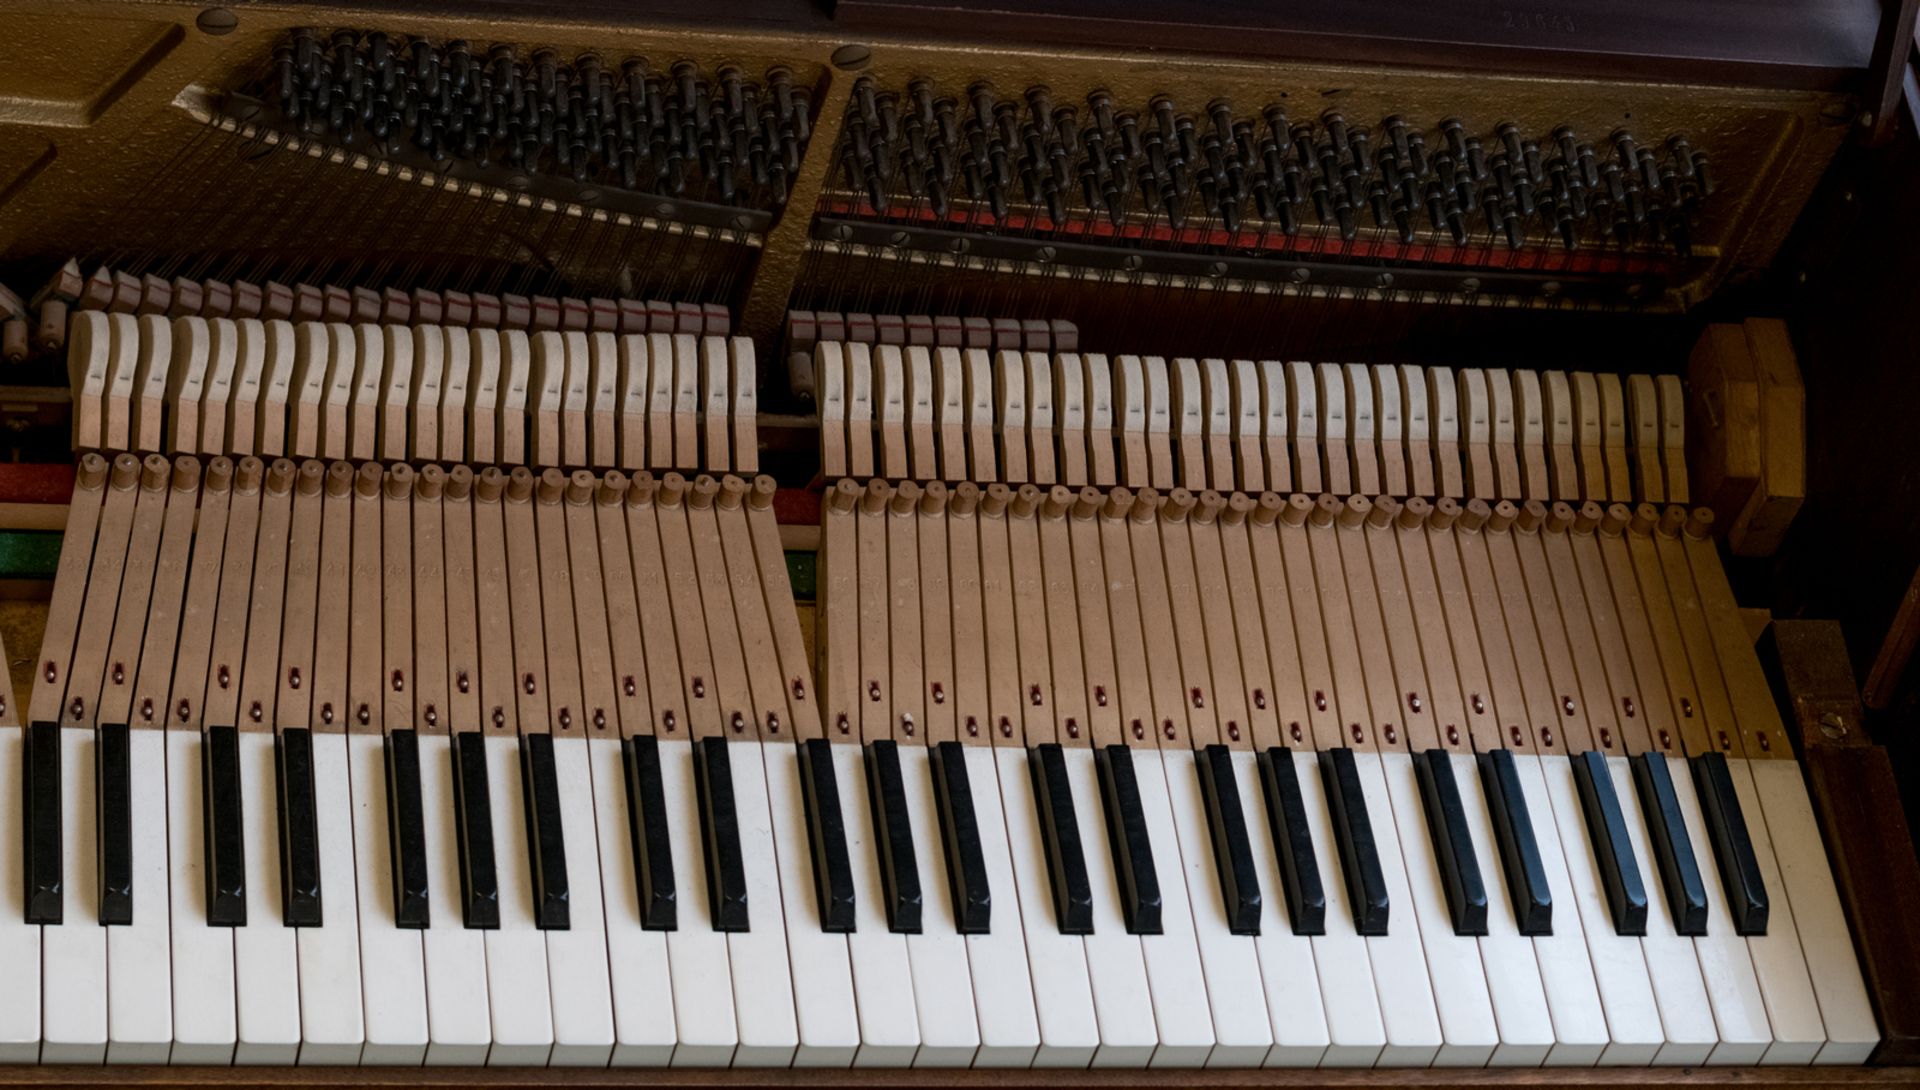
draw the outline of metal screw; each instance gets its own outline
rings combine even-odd
[[[1818,721],[1821,731],[1827,738],[1836,740],[1845,736],[1849,729],[1845,718],[1836,712],[1826,712],[1821,715]]]
[[[202,32],[215,36],[222,36],[230,33],[237,28],[237,16],[230,10],[223,8],[211,8],[203,11],[196,17],[196,25]]]
[[[846,44],[834,50],[829,59],[831,64],[843,70],[856,70],[864,67],[870,62],[871,52],[869,48],[859,44]]]

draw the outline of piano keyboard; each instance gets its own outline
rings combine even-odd
[[[822,340],[814,346],[812,368],[820,417],[823,474],[903,479],[1202,489],[1258,494],[1264,491],[1551,501],[1688,503],[1684,391],[1677,376],[1578,372],[1178,358]]]

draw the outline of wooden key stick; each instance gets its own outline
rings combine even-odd
[[[663,539],[685,532],[700,583],[701,596],[713,660],[714,680],[719,696],[721,717],[726,735],[736,740],[750,740],[759,734],[738,616],[732,604],[731,587],[713,510],[720,491],[719,481],[703,474],[686,489],[684,502],[676,513],[672,505],[662,512]]]
[[[480,700],[482,729],[490,736],[509,738],[518,736],[519,693],[522,686],[515,670],[511,615],[511,587],[504,518],[506,474],[491,466],[475,475],[472,496],[474,567],[479,586],[489,588],[491,593],[477,593],[478,668],[476,678]]]
[[[1204,359],[1197,362],[1200,376],[1199,390],[1206,478],[1208,485],[1221,492],[1230,492],[1239,487],[1234,468],[1234,423],[1231,388],[1227,362],[1222,359]]]
[[[605,582],[607,623],[611,648],[619,733],[622,738],[653,737],[656,731],[655,697],[660,697],[663,709],[679,706],[671,688],[677,683],[677,668],[657,661],[673,652],[668,640],[642,640],[643,623],[622,508],[631,482],[622,472],[609,471],[594,484],[592,508],[592,535],[599,543],[601,571]]]
[[[281,664],[275,689],[275,705],[283,726],[317,726],[313,700],[319,657],[333,653],[332,647],[319,651],[321,635],[317,628],[319,586],[322,563],[322,512],[326,469],[321,462],[310,460],[300,463],[295,473],[283,591],[285,595],[281,641]]]
[[[324,467],[318,548],[319,562],[314,605],[314,648],[310,676],[302,681],[313,729],[324,733],[346,730],[349,686],[348,677],[357,602],[355,598],[355,470],[349,462],[334,462]],[[379,610],[377,582],[373,587],[375,601],[366,603],[369,613]]]
[[[1258,365],[1249,360],[1236,360],[1228,362],[1233,428],[1233,451],[1237,469],[1233,488],[1256,495],[1268,487],[1266,447],[1263,431],[1265,421],[1262,406],[1261,374]]]
[[[1090,481],[1088,417],[1089,411],[1085,381],[1087,372],[1080,357],[1072,353],[1063,353],[1052,358],[1052,384],[1057,420],[1057,464],[1061,481],[1070,487],[1080,488]]]
[[[609,633],[609,614],[612,608],[610,581],[602,568],[592,503],[600,480],[589,470],[578,470],[566,478],[562,504],[565,529],[565,558],[572,594],[572,612],[579,656],[581,715],[586,736],[594,740],[618,738],[621,732],[621,700],[616,680],[617,669]]]
[[[1328,675],[1332,680],[1330,698],[1341,723],[1334,738],[1321,748],[1349,748],[1378,751],[1377,730],[1369,726],[1374,721],[1367,684],[1361,665],[1362,648],[1355,625],[1354,610],[1348,591],[1348,575],[1342,555],[1336,522],[1346,511],[1345,505],[1332,496],[1322,496],[1308,504],[1306,520],[1306,537],[1314,572],[1308,585],[1319,598],[1320,614],[1328,652]]]
[[[1573,401],[1574,430],[1583,499],[1604,503],[1609,497],[1606,402],[1603,395],[1600,377],[1590,372],[1575,372],[1569,376]],[[1613,409],[1620,410],[1618,376],[1605,376],[1613,380]],[[1624,440],[1624,418],[1616,414],[1619,442]]]
[[[1207,651],[1207,626],[1198,575],[1194,565],[1190,519],[1200,501],[1185,489],[1176,489],[1157,505],[1159,528],[1157,547],[1146,554],[1160,556],[1178,654],[1169,665],[1178,663],[1179,687],[1185,715],[1174,720],[1176,736],[1182,734],[1188,745],[1201,746],[1222,742],[1220,722],[1222,699],[1216,695],[1216,685]],[[1167,715],[1162,716],[1162,744],[1176,746],[1182,738],[1167,738],[1165,732]]]
[[[773,478],[764,475],[754,479],[746,493],[745,517],[774,643],[792,721],[792,736],[799,740],[822,737],[819,707],[793,601],[792,587],[773,514],[773,499],[777,489]],[[723,520],[732,517],[723,510]]]
[[[958,740],[954,698],[957,686],[954,639],[954,604],[949,557],[949,541],[946,525],[949,496],[946,486],[936,480],[924,487],[917,506],[916,542],[922,640],[922,707],[924,714],[922,740],[929,745]]]
[[[1280,698],[1269,655],[1260,595],[1242,592],[1228,595],[1228,609],[1239,647],[1239,672],[1248,720],[1250,742],[1261,747],[1281,745]],[[1249,520],[1258,507],[1256,500],[1243,494],[1234,494],[1218,509],[1217,544],[1228,586],[1239,588],[1257,588],[1261,586],[1248,536]],[[1211,549],[1196,538],[1197,556]],[[1228,729],[1227,745],[1234,745],[1233,731]]]
[[[167,464],[168,494],[148,600],[146,631],[141,645],[123,655],[116,651],[114,661],[138,665],[138,671],[132,674],[118,718],[141,730],[165,727],[169,695],[182,629],[183,599],[192,556],[197,503],[201,493],[201,467],[197,461],[183,456]],[[215,524],[213,511],[208,514],[207,534],[220,535],[213,527],[224,524],[224,500],[222,496]]]
[[[1501,368],[1489,368],[1484,373],[1488,403],[1489,443],[1497,490],[1499,497],[1517,501],[1527,494],[1518,445],[1520,439],[1516,384],[1512,372]]]
[[[414,363],[411,388],[408,395],[408,449],[412,458],[425,461],[464,457],[464,446],[456,453],[443,454],[442,421],[442,400],[445,383],[448,338],[440,326],[423,325],[414,327],[412,351]]]
[[[1550,450],[1552,424],[1547,403],[1548,394],[1540,373],[1530,369],[1517,369],[1511,372],[1513,403],[1513,428],[1522,492],[1527,498],[1549,503],[1556,495],[1556,462]]]
[[[953,681],[949,699],[958,742],[971,746],[988,746],[994,736],[988,665],[986,614],[984,602],[986,578],[982,570],[979,507],[981,490],[971,482],[961,482],[951,490],[942,525],[946,538],[952,623]]]
[[[1054,506],[1063,507],[1069,547],[1073,560],[1073,574],[1082,660],[1086,685],[1087,729],[1095,746],[1127,745],[1131,737],[1123,725],[1121,691],[1115,660],[1114,631],[1108,599],[1108,584],[1095,516],[1101,503],[1097,492],[1080,493],[1058,485],[1047,497]]]
[[[1058,734],[1056,740],[1064,746],[1090,746],[1089,692],[1084,655],[1081,649],[1080,620],[1075,601],[1072,551],[1065,518],[1071,496],[1055,495],[1028,484],[1015,495],[1015,526],[1024,518],[1033,523],[1041,565],[1045,626],[1052,665],[1052,701]]]
[[[1481,369],[1470,368],[1460,370],[1457,409],[1460,440],[1464,446],[1466,496],[1491,502],[1502,497],[1502,483],[1496,474],[1493,447],[1493,406],[1487,383],[1487,373]]]
[[[1401,509],[1396,499],[1383,497],[1368,504],[1348,535],[1359,544],[1346,554],[1349,579],[1357,573],[1364,588],[1358,598],[1364,601],[1370,589],[1382,619],[1394,621],[1383,625],[1384,636],[1380,645],[1390,652],[1388,657],[1366,659],[1365,667],[1370,676],[1383,673],[1392,690],[1381,693],[1377,686],[1374,704],[1385,748],[1426,750],[1438,745],[1432,689],[1428,682],[1419,635],[1422,627],[1416,605],[1411,598],[1392,525]],[[1357,629],[1366,648],[1375,615],[1356,600]],[[1383,715],[1380,700],[1389,701]],[[1349,500],[1349,513],[1357,506]]]
[[[170,493],[171,464],[158,454],[142,459],[138,491],[118,593],[119,603],[110,643],[106,647],[106,663],[98,705],[99,722],[151,727],[161,725],[151,713],[145,722],[135,721],[130,714],[132,698],[151,598],[158,588],[163,597],[167,591],[158,584],[176,580],[158,570],[164,545],[163,526]],[[183,536],[175,545],[174,566],[183,573],[187,541]]]
[[[1416,497],[1408,500],[1400,518],[1403,558],[1424,554],[1431,558],[1434,583],[1449,642],[1449,649],[1456,669],[1461,723],[1474,751],[1484,753],[1501,747],[1527,752],[1528,733],[1516,726],[1511,732],[1502,730],[1502,699],[1511,699],[1516,714],[1520,706],[1506,628],[1499,621],[1497,604],[1491,600],[1476,613],[1474,588],[1454,529],[1462,508],[1452,498],[1443,498],[1430,505]],[[1424,537],[1424,542],[1410,544],[1406,535],[1417,532]],[[1475,571],[1486,565],[1482,551]],[[1440,726],[1443,735],[1449,723],[1441,719]]]
[[[919,580],[918,511],[922,492],[914,482],[902,482],[889,498],[884,517],[886,576],[884,589],[887,615],[886,643],[890,722],[886,737],[902,744],[925,744],[926,697],[922,619]]]
[[[569,340],[570,359],[585,370],[587,395],[586,422],[586,465],[600,469],[614,467],[618,458],[618,415],[620,403],[620,373],[619,352],[614,334],[610,332],[577,333],[579,340]]]
[[[1121,356],[1114,359],[1113,391],[1114,395],[1114,424],[1119,451],[1116,469],[1120,483],[1138,488],[1147,487],[1153,474],[1148,437],[1148,412],[1145,368],[1139,357]]]
[[[1007,542],[1005,555],[1010,564],[1012,591],[1012,620],[1017,639],[1016,675],[1018,679],[1022,721],[1012,726],[1024,728],[1024,740],[1029,747],[1063,740],[1054,673],[1050,656],[1038,653],[1052,644],[1048,621],[1051,608],[1045,593],[1037,514],[1039,491],[1027,485],[1016,493],[997,485],[989,487],[982,510],[992,517],[1003,517]],[[983,550],[983,569],[989,559]],[[983,544],[988,539],[983,529]]]
[[[1388,365],[1375,365],[1369,369],[1373,390],[1375,414],[1375,429],[1378,436],[1382,492],[1401,497],[1410,493],[1407,469],[1407,423],[1398,368]]]
[[[1354,490],[1349,444],[1350,428],[1344,369],[1337,364],[1321,363],[1313,371],[1318,394],[1318,435],[1325,474],[1325,489],[1335,495],[1347,495]]]
[[[1577,448],[1580,438],[1576,416],[1577,408],[1572,386],[1566,373],[1562,371],[1547,371],[1541,377],[1545,408],[1546,441],[1550,478],[1550,489],[1555,498],[1565,501],[1579,500],[1582,482]]]
[[[629,499],[630,540],[651,535],[645,546],[653,550],[644,563],[636,545],[635,571],[644,567],[663,572],[672,607],[688,717],[686,736],[694,740],[723,737],[727,732],[716,681],[717,656],[711,645],[701,598],[700,576],[694,560],[684,512],[678,509],[685,503],[689,485],[679,475],[669,473],[656,484],[649,479],[636,482],[643,501],[638,507]],[[635,526],[633,517],[640,514],[645,525]]]
[[[863,498],[863,490],[852,480],[842,479],[831,484],[823,500],[816,644],[819,649],[823,717],[829,738],[849,738],[858,719],[865,696],[860,663],[861,582],[855,508]]]
[[[1057,411],[1054,398],[1051,367],[1046,357],[1038,353],[1026,353],[1021,366],[1026,381],[1025,406],[1028,470],[1031,479],[1044,487],[1056,483],[1058,479],[1056,424]]]
[[[1316,656],[1304,649],[1304,640],[1319,637],[1316,624],[1310,628],[1298,622],[1286,560],[1280,552],[1281,519],[1289,504],[1276,493],[1267,492],[1251,502],[1241,533],[1246,536],[1258,593],[1258,614],[1266,623],[1265,639],[1259,642],[1268,658],[1266,674],[1271,680],[1271,696],[1277,737],[1265,740],[1256,738],[1256,747],[1307,745],[1307,726],[1313,714],[1304,677],[1303,662]],[[1323,639],[1316,659],[1325,659]]]
[[[1361,364],[1349,364],[1340,369],[1347,416],[1347,450],[1352,477],[1352,490],[1365,495],[1378,495],[1381,490],[1380,453],[1377,414],[1371,377],[1368,367]]]
[[[448,732],[451,718],[447,666],[451,637],[448,622],[449,581],[443,496],[447,485],[447,473],[438,466],[428,465],[414,475],[411,501],[401,510],[410,514],[413,554],[412,711],[407,718],[386,721],[387,732],[410,728],[425,734],[443,735]]]
[[[1419,493],[1449,496],[1466,496],[1468,484],[1462,470],[1461,453],[1466,436],[1461,409],[1463,385],[1457,383],[1450,367],[1427,368],[1424,380],[1432,441],[1433,483],[1430,489]],[[1413,405],[1415,385],[1421,381],[1409,375],[1409,368],[1402,367],[1409,405]],[[1416,461],[1412,468],[1417,481],[1421,466]]]
[[[1124,744],[1156,747],[1160,744],[1159,713],[1153,698],[1151,658],[1162,650],[1170,650],[1170,633],[1165,630],[1150,632],[1142,620],[1145,599],[1129,536],[1129,520],[1134,498],[1124,487],[1110,492],[1089,488],[1080,491],[1075,510],[1086,509],[1096,524],[1102,563],[1106,574],[1105,587],[1112,632],[1112,650],[1117,691],[1111,695],[1118,708]],[[1179,711],[1177,676],[1173,678],[1167,694],[1172,710]],[[1162,587],[1165,582],[1150,568],[1146,580]],[[1170,625],[1170,618],[1157,615],[1154,619]]]

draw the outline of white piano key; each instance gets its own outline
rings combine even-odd
[[[1626,757],[1608,757],[1607,762],[1649,900],[1647,932],[1642,938],[1651,982],[1670,1044],[1655,1061],[1747,1065],[1756,1063],[1772,1039],[1749,960],[1720,955],[1729,953],[1710,942],[1702,945],[1675,932],[1671,912],[1667,911],[1645,822]],[[1694,1041],[1712,1043],[1706,1060],[1675,1061],[1670,1050],[1692,1057]]]
[[[20,804],[0,802],[0,963],[10,967],[11,985],[0,989],[0,1063],[33,1063],[39,1058],[41,1041],[41,927],[25,924],[24,853],[24,816]],[[9,727],[0,730],[0,799],[17,800],[21,797],[22,755],[25,728]]]
[[[555,1040],[549,1063],[553,1066],[606,1066],[614,1048],[614,1023],[600,885],[593,778],[585,739],[559,738],[553,747],[566,857],[571,927],[545,931]]]
[[[1488,934],[1478,939],[1481,962],[1500,1040],[1489,1063],[1493,1066],[1539,1066],[1547,1059],[1557,1040],[1532,940],[1520,933],[1492,825],[1492,819],[1473,755],[1457,753],[1450,760],[1488,900]],[[1599,1048],[1592,1048],[1592,1058],[1597,1060]]]
[[[610,1062],[617,1066],[663,1066],[671,1060],[676,1037],[671,990],[662,986],[669,978],[666,933],[643,929],[620,742],[610,738],[594,738],[588,742],[592,772],[600,873],[613,1017],[614,1043]]]
[[[504,735],[489,735],[485,740],[500,909],[500,928],[484,932],[492,1045],[486,1061],[491,1066],[545,1066],[554,1043],[546,944],[534,921],[521,774],[519,768],[519,739]]]
[[[670,982],[678,1039],[672,1063],[683,1067],[724,1067],[730,1064],[739,1041],[726,936],[714,930],[707,894],[691,744],[663,738],[660,744],[662,790],[669,829],[673,832],[673,855],[678,927],[667,934]]]
[[[1444,1035],[1437,1011],[1413,895],[1401,849],[1382,754],[1356,751],[1355,758],[1389,898],[1390,909],[1388,935],[1366,937],[1387,1041],[1379,1062],[1383,1066],[1429,1066],[1440,1057],[1443,1047],[1455,1044]],[[1457,1040],[1464,1049],[1480,1045],[1479,1039],[1464,1033]],[[1406,774],[1411,781],[1410,758]],[[1414,829],[1424,837],[1424,828]]]
[[[1310,938],[1330,1041],[1322,1067],[1371,1067],[1381,1060],[1387,1043],[1386,1027],[1376,989],[1371,952],[1366,939],[1358,934],[1339,862],[1334,827],[1314,753],[1302,750],[1294,753],[1295,772],[1310,825],[1316,861],[1326,899],[1325,934]]]
[[[1006,747],[993,750],[998,787],[1004,814],[1038,1022],[1040,1045],[1034,1061],[1034,1067],[1085,1067],[1092,1060],[1101,1040],[1087,970],[1085,946],[1077,936],[1061,935],[1056,926],[1040,829],[1024,748]]]
[[[332,885],[323,839],[323,917],[331,925],[334,914],[357,909],[360,974],[365,1045],[360,1063],[418,1065],[426,1060],[430,1035],[422,931],[398,928],[394,914],[390,822],[384,740],[378,733],[345,735],[351,796],[353,885],[354,900]],[[314,735],[315,750],[336,745],[340,735]],[[429,738],[421,737],[423,780],[431,774],[426,765]],[[437,738],[440,752],[445,757],[444,738]]]
[[[1270,835],[1256,753],[1237,750],[1232,756],[1255,869],[1262,881],[1261,932],[1252,940],[1257,955],[1255,984],[1263,993],[1260,999],[1273,1041],[1264,1063],[1273,1067],[1310,1067],[1319,1065],[1327,1055],[1331,1037],[1314,959],[1314,940],[1294,934],[1284,909],[1285,902],[1276,847]],[[1215,1063],[1232,1038],[1222,1029],[1221,997],[1213,999],[1221,1045],[1215,1055]],[[1190,878],[1189,888],[1194,892],[1196,926],[1207,910]],[[1209,989],[1216,988],[1213,961],[1206,960]],[[1169,786],[1177,787],[1179,775],[1169,766]],[[1202,931],[1202,956],[1207,958],[1206,935]],[[1185,855],[1190,875],[1194,855]],[[1205,875],[1218,889],[1217,876]],[[1188,832],[1184,820],[1181,826],[1183,838]]]
[[[284,925],[278,868],[277,789],[272,734],[245,730],[238,735],[242,808],[244,817],[247,926],[233,928],[237,1029],[236,1064],[293,1065],[301,1052],[302,1030],[296,932]]]
[[[172,1063],[222,1065],[232,1063],[237,1035],[233,930],[208,926],[206,913],[201,735],[194,731],[170,730],[166,732],[168,883],[172,1003]],[[0,814],[18,809],[0,806]]]
[[[1622,936],[1615,931],[1588,836],[1570,761],[1562,756],[1533,757],[1527,762],[1539,770],[1542,785],[1553,814],[1555,830],[1584,932],[1589,959],[1611,1040],[1599,1063],[1612,1066],[1645,1066],[1667,1049],[1703,1063],[1712,1041],[1669,1041],[1651,985],[1645,952],[1638,938]]]
[[[757,741],[731,742],[737,818],[749,899],[750,931],[727,934],[739,1039],[733,1066],[758,1067],[789,1067],[799,1043],[772,829],[761,744]]]
[[[1553,905],[1551,934],[1531,937],[1555,1042],[1545,1061],[1548,1066],[1591,1066],[1599,1062],[1610,1044],[1608,1021],[1591,963],[1585,925],[1567,867],[1538,756],[1516,753],[1514,759]],[[1651,1027],[1657,1032],[1657,1017]],[[1640,956],[1635,942],[1634,956]]]
[[[299,1062],[303,1064],[357,1064],[367,1039],[360,968],[360,942],[356,898],[353,800],[345,734],[317,734],[312,735],[314,780],[323,906],[322,926],[297,928],[300,1036]],[[255,813],[249,810],[249,825],[264,824]],[[242,1049],[247,1046],[243,1011]],[[418,1031],[424,1056],[424,1025]],[[278,861],[277,845],[271,858]]]
[[[846,1067],[851,1065],[860,1046],[860,1031],[846,936],[823,931],[813,884],[813,866],[797,754],[791,745],[770,743],[762,747],[780,879],[781,897],[792,974],[799,1044],[794,1063],[803,1067]]]
[[[930,752],[925,744],[905,744],[899,748],[903,795],[911,823],[915,860],[922,892],[923,932],[906,937],[921,1045],[913,1061],[917,1067],[970,1067],[980,1042],[966,943],[956,929],[953,901],[947,878],[931,771]]]
[[[422,802],[429,873],[429,928],[421,933],[427,1012],[428,1045],[425,1061],[428,1065],[478,1066],[486,1062],[492,1039],[487,984],[487,952],[483,932],[464,927],[460,896],[457,830],[454,803],[454,762],[451,739],[445,735],[424,735],[419,738]]]
[[[1150,1067],[1195,1067],[1215,1064],[1219,1048],[1215,1012],[1200,958],[1193,914],[1184,875],[1185,865],[1180,839],[1174,828],[1168,777],[1161,752],[1137,747],[1132,754],[1162,899],[1162,934],[1140,936],[1160,1042]],[[1263,1061],[1270,1035],[1256,1032],[1250,1042],[1238,1038],[1217,1061],[1219,1066],[1253,1066]],[[1174,753],[1183,781],[1197,781],[1190,753]]]
[[[1121,894],[1106,830],[1094,753],[1086,746],[1063,746],[1092,896],[1093,933],[1083,937],[1089,976],[1100,1035],[1100,1046],[1092,1061],[1092,1067],[1147,1067],[1161,1043],[1140,938],[1127,932],[1121,904]]]
[[[906,938],[888,929],[863,752],[859,745],[837,744],[831,746],[854,887],[855,929],[847,938],[861,1040],[854,1066],[903,1067],[910,1065],[920,1046],[920,1029]]]
[[[43,967],[53,967],[43,974],[43,1045],[40,1060],[47,1064],[99,1064],[105,1061],[107,1048],[107,1002],[106,929],[98,925],[98,876],[96,863],[95,740],[92,730],[61,727],[62,898],[63,924],[42,928]]]
[[[150,728],[129,731],[130,783],[134,909],[132,925],[107,928],[108,1063],[166,1063],[173,1039],[171,964],[169,949],[166,747],[164,733]]]
[[[1025,944],[1020,903],[991,748],[967,744],[964,751],[991,899],[990,932],[966,936],[981,1045],[974,1061],[974,1068],[1025,1068],[1032,1064],[1041,1041]]]
[[[1454,932],[1410,753],[1389,750],[1378,757],[1386,793],[1381,799],[1388,824],[1376,816],[1374,791],[1366,790],[1377,843],[1393,839],[1400,850],[1407,899],[1392,891],[1388,942],[1406,926],[1421,948],[1443,1042],[1432,1062],[1437,1066],[1486,1067],[1500,1041],[1477,940]],[[1390,892],[1396,884],[1392,868],[1387,871]],[[1379,937],[1368,940],[1378,950]],[[1387,851],[1381,850],[1384,869]],[[1409,1010],[1417,1018],[1417,1005]]]

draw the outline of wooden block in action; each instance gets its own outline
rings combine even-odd
[[[1694,501],[1711,508],[1721,524],[1732,525],[1757,487],[1761,472],[1759,386],[1745,330],[1736,324],[1710,324],[1695,345],[1687,368],[1691,395],[1687,424],[1688,464],[1695,487]]]
[[[1743,326],[1757,381],[1761,480],[1727,532],[1729,544],[1736,556],[1773,556],[1805,498],[1805,392],[1785,322],[1777,319],[1748,319]]]

